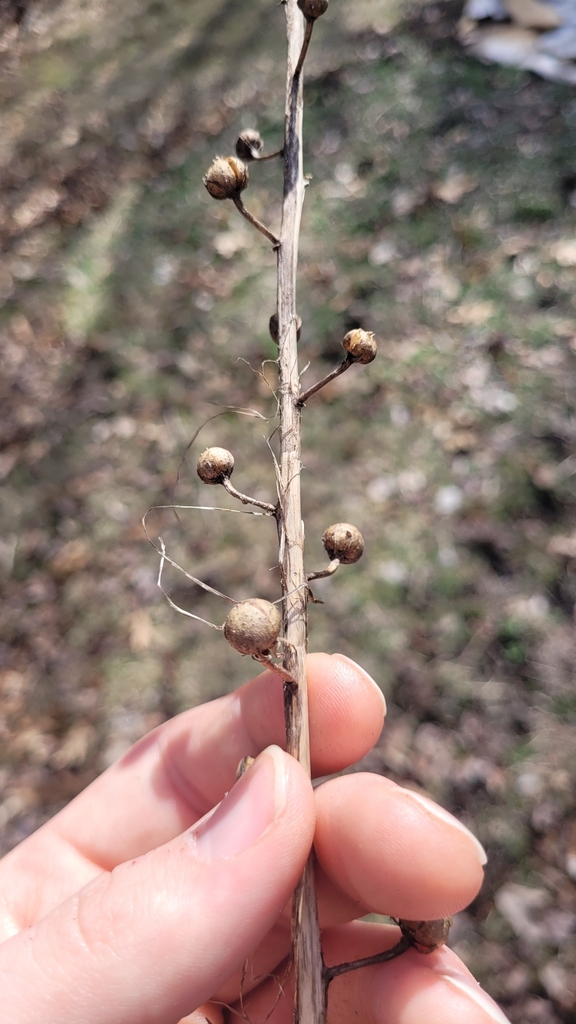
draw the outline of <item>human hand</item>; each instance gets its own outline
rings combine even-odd
[[[436,919],[457,912],[475,896],[482,880],[481,847],[468,831],[437,805],[374,774],[358,773],[331,780],[314,790],[299,764],[278,748],[284,743],[282,688],[278,676],[268,671],[237,691],[180,715],[149,734],[62,811],[0,862],[0,987],[3,1024],[175,1024],[188,1014],[188,1024],[206,1020],[219,1024],[238,1003],[242,964],[249,962],[242,981],[244,1006],[252,1021],[263,1021],[272,1007],[271,1024],[290,1024],[293,999],[283,963],[289,952],[289,900],[314,839],[318,860],[318,895],[326,963],[332,965],[392,947],[398,938],[397,928],[354,920],[372,911],[413,919]],[[340,976],[330,986],[328,1022],[385,1024],[487,1024],[506,1020],[453,953],[445,948],[425,956],[411,949],[394,961]],[[334,773],[357,761],[373,746],[381,730],[385,708],[379,689],[360,668],[344,656],[311,655],[308,659],[312,766],[315,777]],[[261,756],[236,784],[236,764],[246,754]]]

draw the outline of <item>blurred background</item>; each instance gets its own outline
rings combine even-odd
[[[364,766],[429,793],[473,828],[489,852],[486,887],[453,928],[452,944],[514,1022],[576,1022],[576,743],[575,638],[576,96],[570,52],[544,81],[518,49],[518,31],[541,53],[546,26],[515,22],[514,4],[334,2],[316,29],[307,68],[304,169],[310,176],[303,221],[299,302],[305,387],[339,363],[343,333],[357,325],[376,332],[381,350],[373,365],[352,369],[310,402],[304,414],[303,494],[309,570],[325,565],[320,536],[332,521],[352,521],[366,537],[364,558],[313,588],[324,603],[310,607],[310,649],[344,652],[364,665],[385,691],[389,707],[387,732]],[[202,487],[195,474],[195,459],[206,445],[229,446],[236,457],[235,483],[241,490],[275,501],[274,475],[267,440],[275,428],[275,351],[266,326],[275,306],[275,259],[267,243],[243,222],[231,204],[211,201],[201,179],[214,154],[232,152],[239,129],[258,126],[269,151],[282,143],[285,45],[283,9],[266,0],[125,0],[0,0],[0,329],[1,335],[0,502],[0,851],[6,852],[73,796],[143,733],[180,710],[228,691],[253,674],[256,666],[233,652],[218,633],[172,611],[157,588],[158,559],[140,521],[149,506],[171,503],[233,506],[221,489]],[[234,598],[279,596],[274,525],[264,519],[200,511],[152,512],[147,524],[184,568]],[[274,230],[280,221],[281,166],[272,162],[251,167],[245,205]],[[181,606],[221,624],[228,607],[170,569],[164,583]],[[499,65],[480,62],[500,31],[517,49]],[[563,13],[561,2],[534,6]]]

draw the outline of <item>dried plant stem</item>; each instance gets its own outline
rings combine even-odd
[[[299,232],[305,185],[302,170],[302,74],[294,75],[302,51],[305,21],[294,0],[285,3],[288,45],[284,157],[284,184],[281,235],[278,253],[278,280],[277,303],[279,350],[279,402],[280,408],[279,453],[279,503],[277,515],[283,595],[285,650],[284,667],[294,681],[284,683],[288,751],[310,772],[307,683],[305,674],[307,589],[303,558],[303,531],[300,490],[301,453],[299,396],[300,390],[297,349],[296,282]],[[316,899],[313,855],[311,855],[294,895],[292,913],[293,954],[296,990],[295,997],[294,1024],[324,1024],[326,1017],[326,993]]]
[[[265,155],[258,156],[258,162],[261,162],[277,158],[282,158],[284,153],[283,147],[282,149],[276,151]]]
[[[301,394],[297,406],[302,407],[309,398],[320,390],[326,385],[343,373],[355,362],[350,356],[347,356],[337,368],[332,371]]]
[[[329,967],[324,967],[324,976],[326,989],[334,978],[348,972],[375,965],[392,960],[399,956],[409,949],[411,945],[410,939],[403,934],[400,939],[394,946],[387,950],[367,957]]]
[[[308,18],[306,21],[302,45],[297,63],[294,72],[294,78],[299,78],[306,57],[310,42],[314,25],[314,21]]]
[[[307,574],[307,580],[310,582],[320,579],[326,578],[334,574],[340,566],[340,559],[337,558],[330,561],[329,565],[323,570],[321,570]]]
[[[262,654],[260,655],[255,655],[254,659],[264,666],[265,668],[270,669],[274,672],[279,675],[285,680],[293,685],[294,681],[289,672],[284,668],[273,662],[271,658]]]
[[[253,215],[247,210],[239,196],[233,198],[234,204],[243,217],[267,238],[275,248],[280,244],[280,240],[271,232]]]
[[[270,503],[251,497],[237,490],[231,483],[229,478],[225,477],[222,481],[222,483],[227,492],[244,504],[251,504],[263,510],[267,515],[274,516],[276,513],[276,507]]]

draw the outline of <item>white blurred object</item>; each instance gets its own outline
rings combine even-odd
[[[470,0],[464,5],[463,16],[474,20],[481,20],[490,18],[494,20],[505,20],[508,16],[506,11],[500,0]]]
[[[480,59],[508,66],[515,66],[535,73],[548,80],[576,84],[576,66],[540,50],[541,37],[537,32],[512,25],[503,25],[484,28],[475,28],[468,32],[463,41],[468,51]]]
[[[384,239],[375,244],[370,250],[368,254],[368,259],[371,264],[375,266],[379,266],[387,264],[393,261],[397,256],[397,250],[393,241]]]
[[[549,4],[558,14],[562,23],[573,23],[576,15],[574,0],[548,0]]]
[[[541,0],[504,0],[504,5],[510,18],[519,26],[541,30],[548,30],[557,28],[562,25],[563,20],[557,10],[553,8],[550,4],[541,2]]]
[[[472,29],[465,40],[468,50],[476,56],[489,61],[506,65],[524,67],[527,61],[535,55],[538,38],[538,34],[531,30],[520,28],[511,25],[476,28]]]
[[[434,506],[436,511],[441,514],[445,514],[449,515],[457,511],[461,508],[464,496],[462,490],[455,485],[447,485],[439,489],[436,494],[434,500]]]
[[[481,60],[531,71],[548,80],[576,85],[576,18],[576,0],[467,0],[463,7],[463,15],[458,25],[458,36],[467,51]],[[508,18],[507,24],[498,24]]]
[[[540,36],[539,43],[539,50],[546,53],[551,54],[562,60],[568,60],[576,57],[576,23],[572,25],[564,25],[556,30],[544,33]]]

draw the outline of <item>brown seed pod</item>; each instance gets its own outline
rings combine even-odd
[[[224,624],[224,634],[227,640],[233,648],[243,655],[267,655],[275,646],[280,633],[281,623],[281,615],[277,606],[263,599],[248,599],[234,605],[228,615]]]
[[[377,352],[377,345],[373,333],[360,329],[354,329],[346,334],[342,342],[343,346],[353,360],[361,364],[367,364],[375,359]]]
[[[417,921],[402,919],[397,920],[403,934],[409,939],[412,946],[422,953],[431,953],[446,943],[452,922],[451,917],[430,921]]]
[[[258,131],[252,129],[248,129],[240,133],[237,139],[235,148],[237,157],[246,162],[259,159],[262,153],[264,143]]]
[[[239,780],[252,765],[255,761],[254,757],[250,755],[245,755],[240,761],[237,767],[236,774],[236,780]]]
[[[355,526],[345,523],[339,523],[331,526],[326,530],[322,538],[323,545],[331,561],[337,559],[343,564],[351,564],[357,562],[362,555],[364,547],[364,540],[361,533]]]
[[[304,15],[309,20],[315,20],[327,11],[329,0],[298,0],[298,6]]]
[[[248,171],[244,163],[235,156],[216,157],[203,179],[204,184],[211,196],[218,200],[233,199],[238,198],[241,192],[247,187],[249,178]]]
[[[278,323],[278,317],[275,312],[270,318],[269,323],[269,331],[272,339],[277,346],[279,344]],[[301,334],[302,320],[300,316],[296,316],[297,341],[299,341]]]
[[[204,483],[214,485],[223,483],[223,480],[230,477],[233,471],[235,462],[232,453],[225,449],[220,447],[213,447],[205,450],[199,457],[197,464],[197,472],[199,476]]]
[[[269,328],[270,336],[277,346],[279,343],[278,320],[278,316],[275,312],[269,319]]]

